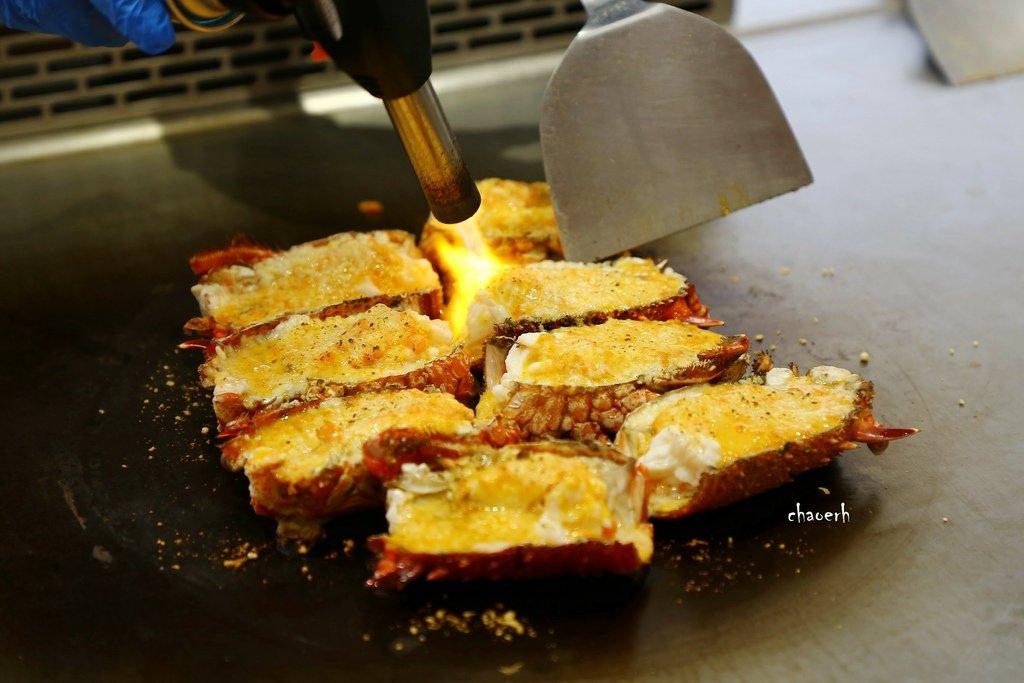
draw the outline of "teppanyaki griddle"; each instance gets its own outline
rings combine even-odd
[[[305,557],[285,556],[272,549],[273,524],[249,511],[245,480],[219,468],[207,395],[195,386],[196,357],[175,350],[182,322],[195,313],[186,258],[241,231],[280,247],[347,228],[416,227],[426,213],[387,124],[342,112],[334,119],[298,118],[122,149],[0,167],[4,377],[0,549],[0,676],[5,680],[349,680],[557,681],[800,680],[1015,680],[1022,655],[1022,461],[1015,345],[1021,336],[1022,170],[1024,80],[1013,80],[948,90],[926,64],[924,48],[902,18],[880,14],[765,34],[747,40],[788,111],[819,179],[814,187],[647,247],[689,277],[730,333],[762,334],[779,362],[842,364],[875,380],[879,419],[924,430],[877,458],[861,448],[779,490],[726,509],[657,527],[658,550],[651,570],[641,577],[419,587],[400,595],[364,589],[370,559],[361,541],[383,525],[374,513],[337,521],[322,548]],[[527,75],[515,83],[451,93],[445,101],[475,174],[539,179],[535,116],[545,78]],[[798,504],[803,511],[850,511],[846,523],[797,523],[788,519]],[[355,203],[372,197],[385,203],[380,224],[359,216]]]

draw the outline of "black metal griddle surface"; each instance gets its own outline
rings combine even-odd
[[[845,365],[876,381],[878,418],[893,426],[918,426],[923,432],[876,457],[861,448],[781,489],[720,511],[657,526],[654,564],[645,577],[419,587],[398,595],[363,588],[371,559],[361,543],[384,524],[373,512],[331,524],[327,541],[307,557],[287,556],[272,548],[273,524],[251,513],[245,480],[219,467],[208,397],[195,383],[197,356],[176,349],[182,323],[195,312],[187,256],[241,231],[280,247],[347,228],[416,227],[426,214],[396,142],[383,125],[303,117],[92,154],[0,167],[0,236],[4,373],[0,540],[0,680],[426,680],[676,681],[695,676],[724,680],[1014,680],[1022,662],[1024,606],[1019,341],[1022,335],[1024,81],[1010,79],[956,91],[943,85],[926,64],[924,48],[900,17],[879,15],[767,34],[748,41],[782,100],[816,173],[814,186],[648,247],[692,279],[728,333],[762,334],[780,362]],[[535,124],[543,77],[449,96],[448,105],[476,174],[539,179]],[[847,523],[795,523],[788,518],[798,505],[814,512],[849,510]],[[376,224],[358,215],[355,203],[368,197],[384,201],[385,215]]]

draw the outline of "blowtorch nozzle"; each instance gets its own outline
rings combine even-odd
[[[459,149],[429,80],[408,96],[384,100],[385,107],[406,151],[434,217],[442,223],[456,223],[466,220],[476,213],[481,201],[476,187],[464,163]]]
[[[479,206],[480,198],[430,81],[431,61],[429,16],[425,0],[298,0],[296,15],[301,26],[339,66],[370,93],[383,100],[392,123],[402,142],[432,212],[439,221],[447,223],[461,222],[472,216]]]
[[[429,80],[432,67],[428,8],[426,0],[164,0],[174,16],[181,23],[195,30],[210,31],[226,28],[241,19],[243,12],[252,12],[263,17],[280,19],[294,11],[302,30],[344,71],[371,94],[383,100],[392,123],[402,142],[434,217],[445,223],[458,223],[471,217],[479,207],[480,197]]]

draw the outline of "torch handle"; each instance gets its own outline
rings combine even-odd
[[[432,71],[429,15],[426,0],[298,0],[296,15],[303,30],[327,52],[336,64],[373,96],[386,100],[396,99],[413,94],[427,81]]]

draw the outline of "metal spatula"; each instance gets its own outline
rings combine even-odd
[[[956,85],[1024,71],[1024,4],[1019,0],[910,0],[907,7],[923,35],[940,70],[952,84]]]
[[[567,258],[583,261],[606,257],[811,183],[811,174],[783,113],[761,71],[744,47],[726,30],[700,16],[662,4],[649,4],[640,0],[583,0],[589,19],[571,44],[547,87],[540,128],[546,176],[551,185],[557,220]]]

